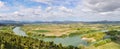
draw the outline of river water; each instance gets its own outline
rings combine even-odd
[[[42,40],[47,41],[52,41],[57,44],[61,43],[63,46],[68,46],[69,45],[76,46],[83,45],[87,46],[88,44],[88,43],[80,38],[80,36],[75,36],[69,37],[70,36],[63,38],[45,38]]]
[[[73,46],[85,45],[86,47],[88,44],[88,43],[80,38],[80,35],[75,35],[77,36],[70,36],[62,38],[44,38],[38,37],[34,37],[32,38],[36,38],[47,42],[52,41],[56,44],[60,44],[60,43],[64,46],[72,45]],[[22,36],[27,36],[25,32],[23,30],[22,31],[20,27],[15,27],[13,30],[15,34]]]
[[[13,30],[13,32],[17,35],[23,36],[27,36],[27,35],[23,30],[22,31],[20,27],[15,27]]]

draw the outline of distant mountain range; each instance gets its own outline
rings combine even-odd
[[[89,22],[79,21],[19,21],[7,20],[0,20],[0,24],[33,24],[46,23],[52,23],[59,24],[63,24],[76,23],[83,23],[96,24],[120,24],[120,21],[93,21]]]

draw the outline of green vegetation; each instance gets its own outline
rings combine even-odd
[[[35,39],[32,38],[19,36],[7,33],[4,32],[3,34],[1,31],[0,36],[0,49],[79,49],[76,47],[71,46],[65,47],[64,48],[61,44],[57,45],[52,42],[45,42],[41,40]]]
[[[98,41],[99,40],[104,39],[102,38],[106,35],[105,34],[104,32],[94,32],[96,33],[91,33],[85,34],[81,37],[84,38],[92,38]]]
[[[51,31],[45,30],[33,30],[33,31],[41,33],[49,32]]]
[[[97,46],[98,47],[90,46],[82,49],[120,49],[120,44],[119,44],[115,42],[111,42],[107,43],[103,45]]]
[[[110,25],[104,24],[35,24],[29,25],[31,24],[26,24],[23,26],[21,26],[21,30],[25,31],[28,36],[27,37],[25,36],[21,36],[15,35],[13,31],[12,31],[14,27],[15,26],[0,26],[0,49],[119,49],[120,47],[120,25],[118,24],[108,24]],[[39,40],[39,38],[61,38],[61,39],[66,37],[70,37],[72,38],[73,36],[77,36],[82,40],[84,40],[88,42],[87,44],[88,44],[87,46],[80,44],[79,45],[81,46],[75,47],[70,45],[68,46],[64,46],[60,43],[61,44],[56,44],[52,41],[48,42],[42,41],[44,40]],[[75,41],[70,41],[73,42]]]
[[[85,34],[94,32],[99,31],[101,30],[103,25],[101,25],[97,24],[92,26],[93,25],[85,24],[39,24],[35,25],[37,24],[33,24],[31,25],[27,24],[23,26],[22,25],[22,29],[30,36],[33,36],[29,34],[44,34],[46,36],[54,36],[61,37],[68,36],[72,36],[76,35],[77,33],[77,35],[80,34]],[[74,34],[74,35],[73,35],[73,34]]]
[[[80,35],[80,33],[76,33],[78,32],[69,34],[69,36],[73,36]]]
[[[111,39],[104,39],[106,40],[101,40],[93,44],[95,47],[103,45],[107,43],[111,42]]]
[[[0,32],[8,32],[12,34],[13,34],[12,28],[13,30],[14,26],[0,26]]]

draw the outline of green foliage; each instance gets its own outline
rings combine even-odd
[[[12,28],[13,30],[14,26],[0,26],[0,32],[4,32],[13,34]]]
[[[76,33],[78,32],[69,34],[69,36],[81,35],[79,34],[81,33]]]
[[[86,46],[82,45],[77,46],[82,49],[85,49],[85,47]]]
[[[106,34],[111,36],[111,38],[113,41],[116,40],[120,40],[120,31],[115,30],[111,30],[111,31],[106,32]]]
[[[82,36],[82,37],[87,38],[93,38],[97,40],[99,40],[104,39],[102,38],[106,35],[105,34],[104,32],[97,32],[95,33],[89,33]]]
[[[106,40],[101,40],[93,44],[95,47],[103,45],[107,43],[111,42],[111,39],[104,39]]]
[[[45,30],[32,30],[39,33],[44,33],[49,32],[51,31]]]
[[[56,38],[56,36],[44,36],[47,38]]]
[[[1,31],[0,36],[0,48],[3,49],[78,49],[78,48],[71,46],[65,47],[64,48],[61,44],[57,45],[52,42],[45,42],[41,40],[35,39],[28,37],[19,36],[7,33],[4,32],[3,34]]]
[[[108,36],[109,35],[113,36],[120,35],[120,31],[115,30],[111,30],[111,31],[106,32]]]

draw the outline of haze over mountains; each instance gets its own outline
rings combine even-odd
[[[88,23],[93,24],[91,23],[96,24],[96,23],[105,24],[113,24],[111,23],[115,24],[118,23],[116,24],[120,23],[120,21],[109,21],[105,20],[101,21],[88,21],[90,22],[86,21],[20,21],[8,20],[0,20],[0,24],[34,24],[45,23],[49,23],[62,24],[75,23]]]

